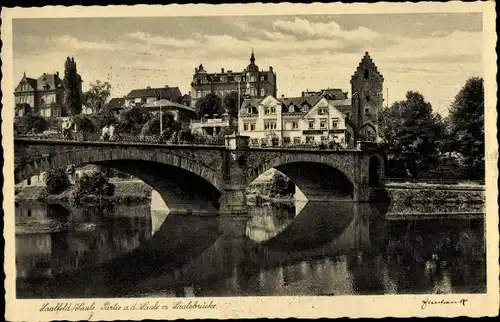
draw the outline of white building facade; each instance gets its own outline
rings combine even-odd
[[[353,133],[345,114],[339,111],[331,102],[321,95],[313,96],[286,98],[278,99],[272,96],[268,96],[262,99],[247,99],[243,101],[239,113],[238,126],[240,135],[250,136],[250,144],[254,146],[309,145],[329,145],[335,143],[343,147],[347,146],[352,143]]]

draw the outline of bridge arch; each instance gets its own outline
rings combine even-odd
[[[159,150],[138,150],[131,148],[114,148],[105,150],[87,149],[73,150],[43,157],[39,159],[31,161],[16,167],[15,172],[15,178],[16,182],[20,182],[40,173],[48,171],[52,169],[66,167],[71,164],[78,165],[128,160],[136,160],[153,162],[174,167],[180,168],[200,177],[212,185],[218,190],[221,191],[222,180],[221,176],[216,170],[211,168],[206,165],[175,154]]]
[[[260,164],[251,171],[248,182],[251,182],[265,172],[273,168],[281,172],[290,178],[309,200],[323,201],[338,200],[338,196],[342,200],[354,198],[354,186],[356,183],[354,171],[354,158],[349,155],[343,155],[341,156],[332,154],[312,153],[302,154],[298,153],[296,154],[283,154],[267,160]]]
[[[47,156],[18,166],[15,171],[15,176],[17,183],[34,175],[53,169],[66,167],[72,164],[79,166],[85,164],[97,164],[116,169],[135,176],[157,191],[171,212],[178,213],[194,213],[198,214],[205,213],[216,213],[220,206],[219,202],[221,195],[222,174],[202,163],[175,154],[162,151],[158,149],[151,149],[147,150],[128,147],[96,149],[80,149]]]

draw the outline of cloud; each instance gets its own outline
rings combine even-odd
[[[307,20],[299,18],[295,18],[294,20],[276,20],[273,24],[273,28],[276,30],[285,32],[301,36],[310,37],[329,38],[327,39],[338,38],[348,42],[368,41],[372,41],[378,38],[380,34],[368,28],[361,26],[353,30],[345,30],[337,23],[333,21],[327,23],[319,22],[311,22]]]
[[[198,42],[192,39],[185,39],[185,40],[167,37],[158,36],[154,36],[150,34],[142,32],[135,32],[133,33],[129,33],[124,36],[131,38],[135,40],[139,40],[148,44],[151,45],[163,46],[177,48],[195,48],[198,44]]]
[[[64,35],[56,39],[56,42],[61,46],[79,49],[105,50],[109,50],[118,49],[122,47],[117,43],[97,42],[80,40],[76,38],[72,37],[68,35]]]
[[[285,40],[292,41],[296,40],[296,37],[292,35],[287,35],[280,32],[274,31],[270,31],[262,29],[257,28],[249,25],[248,21],[235,21],[231,22],[231,26],[236,28],[247,33],[251,33],[253,37],[257,37],[262,36],[268,40]]]

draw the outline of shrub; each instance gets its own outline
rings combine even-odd
[[[65,169],[54,169],[56,170],[51,170],[46,173],[45,181],[46,185],[47,192],[51,194],[57,194],[62,192],[66,190],[70,185],[69,179]]]
[[[49,123],[46,118],[38,115],[26,115],[16,120],[15,126],[23,133],[30,133],[28,132],[41,133],[49,128]]]
[[[108,179],[105,174],[101,172],[96,171],[89,174],[85,174],[77,180],[74,191],[75,196],[80,196],[93,195],[98,197],[111,196],[114,194],[114,190],[115,188],[113,184],[109,183]]]

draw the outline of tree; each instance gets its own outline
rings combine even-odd
[[[143,127],[146,123],[152,119],[152,114],[142,108],[138,107],[133,107],[122,114],[119,122],[117,128],[118,131],[132,135],[137,135],[141,133]]]
[[[70,185],[69,179],[65,169],[54,169],[56,170],[51,170],[46,173],[45,180],[47,192],[51,194],[57,194],[62,192],[67,189]]]
[[[93,195],[98,197],[109,196],[113,196],[115,188],[113,184],[109,182],[109,181],[105,174],[99,171],[94,171],[90,173],[86,173],[79,178],[76,183],[74,191],[74,195],[83,196]]]
[[[443,124],[440,116],[433,113],[431,104],[425,101],[423,95],[417,92],[409,91],[406,95],[406,100],[396,102],[389,108],[382,111],[379,116],[379,129],[387,154],[389,162],[389,170],[391,176],[404,176],[408,173],[415,179],[430,170],[438,161],[439,148],[439,143],[443,133]]]
[[[175,120],[173,116],[169,113],[163,113],[162,117],[163,119],[163,134],[165,139],[169,140],[173,133],[181,129],[181,124]],[[143,127],[142,134],[147,135],[160,135],[160,122],[159,115],[149,120]]]
[[[64,92],[63,99],[63,105],[68,113],[71,115],[76,115],[82,112],[81,82],[79,74],[78,76],[76,64],[73,58],[67,57],[65,64],[65,73],[63,81]]]
[[[287,176],[280,172],[276,171],[270,183],[271,185],[270,190],[270,194],[273,196],[286,196],[293,195],[295,192],[295,185]]]
[[[35,133],[41,133],[49,128],[49,123],[46,118],[43,117],[38,115],[27,115],[16,119],[16,127],[20,129],[24,133],[34,132]]]
[[[480,179],[484,178],[484,152],[484,87],[482,78],[474,77],[467,80],[463,87],[456,96],[450,108],[448,117],[449,125],[446,148],[447,151],[456,152],[460,153],[463,157],[463,165],[469,178]]]
[[[238,95],[238,94],[239,93],[234,91],[229,93],[223,98],[223,106],[231,118],[238,118],[238,114],[239,112],[238,107],[240,107],[243,101],[243,99],[242,95]],[[238,96],[239,96],[240,101],[238,105]]]
[[[214,93],[210,93],[196,102],[196,106],[195,107],[199,117],[202,117],[206,115],[212,116],[215,114],[222,114],[224,111],[221,98]]]
[[[89,117],[92,121],[97,129],[101,129],[105,126],[111,124],[115,124],[115,126],[118,122],[118,118],[115,112],[107,107],[103,107],[105,108],[101,108],[97,113],[90,114]]]
[[[110,92],[111,86],[108,82],[102,82],[98,79],[95,84],[91,83],[89,90],[85,94],[85,102],[87,106],[91,108],[93,112],[99,113],[104,107],[107,101],[110,96]]]

